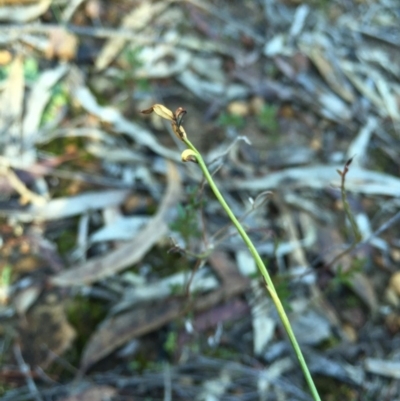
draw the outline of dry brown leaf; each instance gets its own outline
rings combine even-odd
[[[169,230],[167,220],[170,209],[176,204],[181,195],[181,184],[179,174],[177,168],[172,162],[168,162],[167,175],[168,181],[168,185],[166,193],[156,214],[133,240],[106,255],[92,259],[82,265],[76,267],[57,275],[52,278],[52,283],[59,286],[66,286],[87,284],[92,283],[100,279],[114,274],[135,263],[141,259],[151,247],[157,243],[161,238],[167,234]]]
[[[332,62],[322,49],[318,48],[318,46],[313,46],[307,53],[325,80],[334,91],[345,100],[350,103],[355,102],[355,96],[349,84],[345,79],[342,73],[335,67],[335,63]]]
[[[367,73],[373,66],[365,66],[350,62],[350,61],[343,60],[340,63],[342,70],[349,80],[359,92],[373,103],[377,107],[380,112],[385,111],[385,107],[383,102],[381,98],[374,88],[369,84],[370,80],[369,73],[367,78],[363,78],[363,75]]]

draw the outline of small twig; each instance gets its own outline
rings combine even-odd
[[[13,347],[13,349],[14,355],[19,367],[21,372],[25,378],[28,387],[33,397],[36,401],[43,401],[43,400],[37,388],[35,383],[30,374],[30,369],[29,365],[26,364],[23,358],[20,347],[17,343]]]
[[[347,197],[345,186],[345,179],[347,174],[349,170],[349,167],[353,160],[353,157],[346,162],[343,171],[337,170],[338,173],[341,177],[341,192],[343,207],[346,215],[351,225],[354,236],[354,240],[352,244],[343,251],[334,257],[331,262],[327,263],[327,267],[333,266],[335,264],[345,255],[351,253],[362,240],[362,236],[360,232],[348,202]]]
[[[21,204],[25,204],[30,202],[35,205],[41,206],[46,204],[47,202],[46,198],[42,196],[35,193],[26,187],[26,186],[13,170],[9,167],[4,165],[0,165],[0,175],[4,175],[9,181],[12,187],[20,194],[21,198],[20,200]]]
[[[360,245],[370,242],[373,238],[377,237],[396,223],[400,220],[400,211],[399,211],[386,222],[383,224],[374,232],[366,239],[359,244]]]
[[[163,374],[164,382],[164,401],[171,401],[172,399],[172,389],[171,376],[171,372],[169,363],[165,363],[164,366]]]
[[[203,264],[204,266],[204,259],[197,259],[196,263],[192,271],[186,286],[186,297],[189,298],[190,298],[190,288],[193,281],[194,277],[196,273]]]
[[[343,171],[337,170],[337,171],[341,177],[341,192],[343,205],[346,215],[350,222],[355,239],[356,242],[360,242],[362,240],[362,236],[360,232],[357,224],[354,217],[347,199],[347,195],[345,187],[345,179],[348,172],[349,171],[349,167],[353,160],[352,156],[346,163]]]

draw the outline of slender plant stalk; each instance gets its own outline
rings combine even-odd
[[[226,212],[247,246],[255,261],[261,274],[265,280],[266,286],[277,309],[278,313],[298,359],[311,393],[315,401],[321,401],[321,400],[309,370],[293,331],[291,325],[269,274],[259,254],[251,240],[234,214],[226,202],[215,183],[200,153],[186,137],[181,140],[194,152],[194,156],[217,199],[220,203]]]
[[[345,182],[346,176],[349,171],[349,166],[351,165],[353,158],[350,158],[346,163],[344,167],[343,171],[337,170],[337,171],[341,178],[341,192],[342,202],[346,217],[347,217],[350,223],[354,237],[353,243],[347,248],[334,257],[327,265],[327,267],[331,267],[335,265],[343,256],[351,253],[362,240],[362,235],[359,229],[349,204],[345,187]]]
[[[182,125],[183,118],[187,111],[180,106],[175,112],[173,112],[161,104],[156,104],[148,109],[142,111],[143,114],[150,114],[154,112],[161,117],[171,122],[172,129],[176,136],[187,145],[188,149],[184,150],[181,157],[183,161],[194,161],[198,163],[205,177],[218,200],[228,215],[250,251],[266,284],[266,286],[277,309],[279,315],[293,347],[298,359],[311,393],[315,401],[321,401],[305,360],[302,353],[283,307],[270,276],[259,254],[251,240],[234,214],[226,202],[216,185],[200,153],[189,140],[185,131]]]

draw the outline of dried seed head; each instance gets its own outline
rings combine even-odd
[[[183,151],[181,155],[181,158],[183,162],[188,162],[188,161],[197,163],[197,159],[196,154],[193,150],[189,149],[187,149]]]

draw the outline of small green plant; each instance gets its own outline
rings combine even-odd
[[[286,332],[298,359],[305,378],[311,393],[315,401],[321,401],[321,400],[303,355],[281,301],[276,290],[273,282],[264,263],[254,245],[241,224],[226,202],[214,181],[200,153],[188,138],[185,130],[182,125],[182,122],[186,112],[182,107],[178,108],[174,113],[163,105],[155,104],[150,108],[141,112],[144,114],[154,113],[170,121],[174,133],[188,148],[181,153],[182,161],[187,162],[194,162],[198,164],[202,171],[215,196],[229,217],[251,253],[265,282],[266,288],[274,303]]]
[[[202,200],[198,196],[197,190],[193,187],[188,189],[188,201],[185,205],[179,204],[177,208],[177,212],[178,214],[176,218],[170,225],[171,230],[179,233],[182,237],[186,244],[189,244],[191,239],[196,239],[201,237],[201,233],[200,229],[198,225],[198,212],[202,205]]]
[[[277,131],[278,127],[277,114],[278,109],[277,106],[273,105],[266,105],[268,104],[264,105],[260,112],[257,116],[257,120],[258,124],[261,128],[266,129],[273,132]]]
[[[339,265],[335,273],[335,276],[330,284],[334,287],[341,286],[339,285],[344,285],[351,288],[353,283],[352,282],[354,275],[362,271],[362,267],[365,262],[365,259],[355,259],[352,263],[351,267],[345,270],[342,265]]]
[[[54,120],[59,112],[60,108],[67,105],[70,100],[68,92],[66,85],[62,83],[57,83],[52,89],[52,94],[50,100],[47,105],[42,116],[41,121],[41,125],[43,125]]]
[[[217,121],[217,122],[220,126],[227,127],[233,127],[238,129],[243,127],[245,124],[245,119],[241,116],[236,114],[228,113],[224,113],[226,112],[222,113],[221,113]]]
[[[39,68],[37,60],[34,58],[26,58],[24,62],[24,76],[27,81],[33,82],[37,80],[39,76]]]
[[[12,270],[11,266],[7,265],[5,265],[0,271],[0,288],[6,288],[10,286],[11,284],[11,276]]]
[[[183,291],[184,287],[180,284],[172,284],[169,286],[171,295],[181,295]]]
[[[138,90],[145,91],[149,90],[151,86],[149,80],[145,78],[141,78],[137,77],[137,72],[144,64],[141,58],[142,47],[133,47],[125,49],[121,56],[123,63],[128,65],[128,67],[122,70],[120,75],[118,76],[117,83],[122,89],[126,89],[127,81],[135,84]]]
[[[168,334],[166,341],[164,343],[164,349],[169,355],[173,355],[177,349],[178,343],[178,336],[176,332],[174,331],[170,331]]]
[[[23,70],[24,78],[27,82],[31,83],[36,81],[38,79],[39,75],[39,70],[38,63],[36,59],[31,57],[28,57],[24,59],[23,64]],[[12,64],[9,64],[3,67],[0,67],[0,81],[1,81],[7,78],[10,72],[10,69]]]
[[[140,57],[140,55],[142,51],[142,47],[135,47],[131,48],[128,48],[123,52],[122,56],[129,65],[134,69],[135,69],[139,68],[143,66],[143,62]]]

